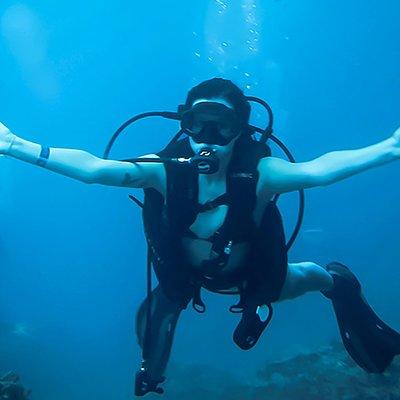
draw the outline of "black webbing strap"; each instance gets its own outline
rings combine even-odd
[[[147,303],[146,318],[146,322],[145,335],[143,345],[143,362],[145,362],[149,355],[150,350],[151,346],[152,332],[152,290],[152,276],[151,257],[151,253],[150,246],[148,246],[147,253],[147,272],[146,270],[147,278]]]
[[[198,213],[199,213],[211,210],[221,205],[228,205],[228,195],[229,194],[225,193],[215,199],[207,202],[203,204],[198,203]]]

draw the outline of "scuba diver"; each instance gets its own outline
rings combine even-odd
[[[330,152],[310,161],[297,163],[272,156],[265,141],[272,136],[272,128],[260,131],[249,124],[251,108],[250,99],[230,80],[215,77],[199,84],[189,91],[185,102],[176,113],[165,112],[163,116],[180,121],[181,129],[172,141],[161,151],[134,159],[112,160],[107,158],[115,135],[102,159],[82,150],[42,146],[15,135],[5,126],[0,124],[0,153],[86,183],[144,189],[144,203],[132,197],[143,209],[143,219],[148,251],[147,297],[140,306],[136,318],[136,333],[143,352],[142,366],[136,376],[135,394],[140,397],[150,392],[164,393],[159,384],[165,380],[164,374],[170,354],[176,326],[180,315],[190,302],[197,311],[205,312],[205,305],[201,298],[201,288],[223,294],[239,294],[239,302],[231,307],[229,311],[241,313],[241,318],[233,334],[233,341],[242,349],[247,350],[254,346],[271,319],[273,303],[296,298],[308,292],[319,291],[332,302],[345,348],[359,366],[370,373],[382,373],[400,351],[400,335],[381,320],[366,301],[359,281],[349,268],[337,261],[323,267],[313,262],[289,263],[282,219],[276,204],[276,197],[283,193],[330,185],[359,173],[400,159],[400,129],[387,139],[368,147],[352,150]],[[159,284],[152,290],[151,283],[152,266]],[[145,116],[160,115],[148,112]],[[262,133],[257,141],[256,132]]]

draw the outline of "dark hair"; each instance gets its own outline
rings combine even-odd
[[[202,98],[206,98],[221,97],[225,99],[233,105],[234,109],[238,116],[244,123],[248,123],[251,109],[250,105],[241,89],[231,81],[221,78],[212,78],[201,83],[191,89],[188,93],[185,105],[191,107],[196,100]]]

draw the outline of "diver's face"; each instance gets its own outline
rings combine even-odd
[[[238,135],[225,145],[220,145],[213,143],[209,142],[205,143],[199,143],[194,140],[193,137],[189,137],[189,141],[192,149],[196,154],[205,147],[211,148],[214,152],[214,154],[220,158],[223,158],[229,155],[232,151],[235,143],[238,138]],[[193,104],[193,106],[200,103],[206,102],[210,102],[219,103],[233,110],[234,108],[232,104],[225,99],[220,97],[215,97],[207,99],[203,98],[196,100]]]

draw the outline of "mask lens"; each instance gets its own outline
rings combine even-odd
[[[196,105],[182,115],[181,124],[181,128],[198,143],[208,143],[220,145],[226,145],[239,134],[241,125],[234,111],[222,104],[211,102],[204,102]]]
[[[222,135],[217,131],[208,129],[206,129],[195,135],[190,135],[196,143],[200,143],[213,144],[223,146],[228,144],[233,138],[234,137],[226,137]]]

